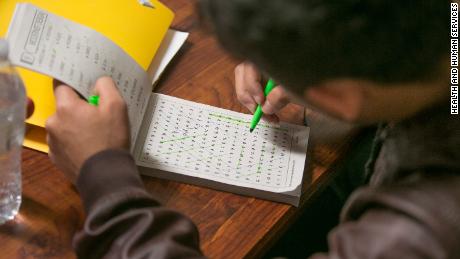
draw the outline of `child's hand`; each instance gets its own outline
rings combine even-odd
[[[245,62],[238,65],[235,69],[235,88],[237,97],[241,104],[254,113],[258,104],[262,104],[262,109],[264,113],[264,118],[273,122],[278,122],[279,118],[276,114],[290,102],[290,98],[282,86],[278,86],[273,89],[269,95],[265,98],[264,93],[264,87],[266,86],[261,84],[261,75],[257,68],[251,63]]]
[[[99,106],[96,107],[89,104],[78,96],[78,95],[71,87],[64,85],[60,85],[55,88],[56,106],[56,114],[49,118],[46,124],[46,128],[48,133],[47,139],[50,150],[49,154],[51,159],[56,165],[74,183],[77,178],[81,167],[86,160],[97,153],[109,149],[129,149],[130,143],[129,123],[126,105],[114,83],[111,78],[101,78],[96,83],[95,89],[100,98]]]

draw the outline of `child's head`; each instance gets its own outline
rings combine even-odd
[[[371,0],[227,0],[202,0],[201,10],[211,23],[222,44],[235,54],[250,60],[293,92],[306,98],[321,108],[340,117],[350,120],[374,121],[379,120],[396,120],[414,113],[432,102],[426,95],[441,95],[440,88],[420,87],[414,85],[433,85],[429,82],[438,81],[445,61],[449,54],[450,10],[450,1],[444,0],[405,1]],[[399,113],[382,115],[372,113],[381,109],[388,106],[393,106]],[[379,107],[368,106],[365,102],[378,103]],[[409,100],[414,101],[405,107]]]

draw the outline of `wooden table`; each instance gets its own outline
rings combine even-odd
[[[306,174],[302,202],[299,208],[281,204],[169,181],[144,177],[145,184],[149,191],[161,198],[165,205],[176,209],[188,215],[199,226],[202,251],[211,258],[235,258],[261,256],[307,205],[311,198],[330,182],[334,174],[334,165],[347,146],[348,140],[334,146],[309,146],[312,157],[309,163],[311,168]],[[24,148],[23,157],[23,201],[20,212],[16,219],[0,227],[1,258],[71,258],[75,257],[71,247],[71,240],[74,233],[80,229],[84,221],[84,215],[79,197],[75,189],[53,165],[45,154]],[[160,83],[159,92],[194,101],[242,112],[247,112],[236,100],[233,85],[233,70],[238,61],[233,59],[221,49],[212,37],[200,29],[194,9],[195,1],[185,0],[164,0],[163,2],[175,11],[176,15],[173,27],[180,30],[191,32],[189,40],[177,58],[173,61]],[[285,116],[287,120],[299,119]]]

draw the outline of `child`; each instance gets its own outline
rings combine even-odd
[[[252,111],[257,103],[263,104],[265,114],[274,114],[294,96],[338,118],[364,124],[384,122],[376,138],[375,148],[368,166],[369,186],[355,191],[342,212],[342,223],[330,234],[330,255],[318,255],[314,258],[442,258],[454,258],[460,256],[460,154],[459,119],[449,115],[448,103],[449,89],[448,71],[449,0],[407,1],[367,0],[335,0],[329,1],[307,0],[207,0],[201,2],[201,11],[225,47],[234,53],[251,61],[240,65],[236,71],[236,86],[239,100]],[[100,79],[95,87],[103,101],[97,109],[86,104],[68,87],[60,86],[55,89],[58,111],[47,123],[52,158],[71,179],[75,179],[88,215],[84,230],[76,240],[76,250],[80,257],[121,257],[128,254],[150,257],[200,257],[197,231],[193,224],[182,215],[159,205],[143,188],[133,160],[126,150],[129,140],[126,109],[111,79]],[[284,86],[276,88],[265,100],[262,94],[259,67]],[[107,132],[93,129],[109,129],[119,127],[119,132]],[[84,142],[93,144],[87,147],[80,146]]]

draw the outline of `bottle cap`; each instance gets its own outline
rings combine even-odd
[[[4,39],[0,39],[0,58],[1,60],[5,60],[8,59],[8,42]]]

